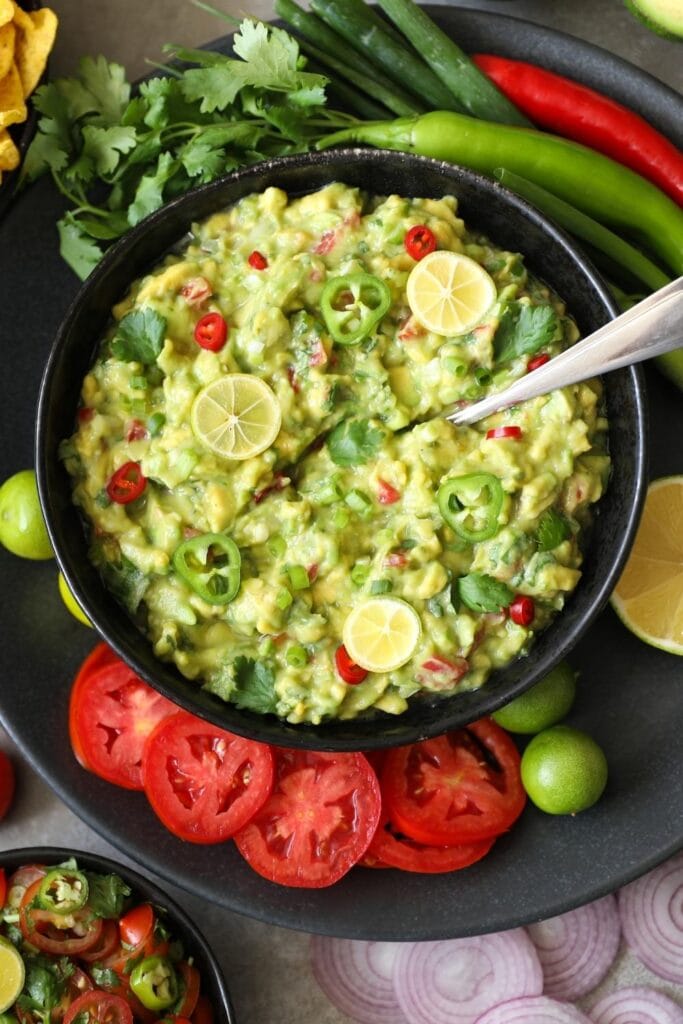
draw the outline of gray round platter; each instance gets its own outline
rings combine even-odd
[[[69,683],[96,638],[69,618],[57,595],[54,563],[27,563],[0,551],[2,644],[0,648],[0,717],[23,751],[66,803],[97,831],[163,878],[230,909],[285,927],[365,939],[418,940],[458,936],[509,928],[559,913],[611,891],[670,856],[683,845],[683,813],[678,784],[683,771],[681,661],[636,641],[607,608],[571,655],[580,672],[579,695],[569,722],[592,733],[605,749],[610,766],[610,783],[599,805],[575,818],[551,818],[529,807],[511,833],[498,841],[489,857],[460,873],[438,876],[409,875],[390,870],[356,869],[329,890],[292,890],[269,884],[249,869],[232,844],[201,848],[179,842],[158,823],[141,794],[116,789],[81,770],[71,754],[67,728]],[[58,256],[55,223],[62,210],[60,197],[45,179],[19,197],[3,222],[0,240],[0,329],[5,366],[0,383],[3,445],[0,451],[0,479],[31,463],[35,403],[44,360],[57,327],[79,284]],[[454,8],[433,7],[429,9],[467,51],[488,51],[538,62],[596,88],[629,105],[683,147],[683,100],[655,79],[603,50],[552,30],[504,16]],[[652,416],[651,477],[682,471],[678,447],[670,442],[683,432],[680,394],[653,371],[647,374]]]

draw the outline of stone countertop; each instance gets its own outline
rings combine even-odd
[[[241,917],[178,890],[162,878],[163,887],[197,919],[223,967],[232,992],[238,1024],[309,1024],[344,1024],[348,1020],[330,1005],[312,978],[308,957],[309,937]],[[50,0],[60,19],[60,32],[51,64],[52,76],[72,73],[81,54],[103,54],[124,64],[132,78],[146,72],[145,57],[158,61],[164,41],[197,45],[224,33],[224,25],[186,0],[112,0],[94,5],[91,0]],[[620,0],[513,0],[476,0],[460,5],[503,13],[559,29],[608,49],[677,89],[683,90],[683,43],[668,42],[650,33],[629,15]],[[57,845],[100,853],[125,863],[125,858],[69,811],[17,753],[8,737],[0,730],[0,745],[15,761],[18,777],[17,799],[8,817],[0,826],[0,849],[40,845]],[[655,977],[623,948],[604,985],[583,1002],[588,1009],[602,993],[629,984],[652,985],[683,1003],[683,986],[670,985]],[[219,6],[237,16],[246,11],[264,18],[272,17],[272,4],[266,0],[224,0]]]

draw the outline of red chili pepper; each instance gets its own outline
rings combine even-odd
[[[265,487],[255,492],[254,491],[253,500],[255,504],[259,504],[271,493],[283,490],[287,484],[284,475],[277,471],[274,476],[273,482],[269,484]]]
[[[400,500],[401,496],[400,492],[390,484],[382,479],[378,479],[378,500],[380,504],[387,505],[393,504]]]
[[[317,254],[324,255],[332,251],[336,243],[336,232],[330,228],[322,234],[318,242],[312,251]]]
[[[488,430],[486,434],[486,439],[521,439],[523,433],[520,427],[515,425],[503,426]]]
[[[292,389],[296,393],[300,393],[300,386],[298,382],[296,371],[292,365],[287,368],[287,375],[288,381]]]
[[[357,685],[362,682],[367,677],[368,672],[352,661],[343,645],[340,645],[335,652],[335,662],[337,670],[342,679],[350,685]]]
[[[531,372],[550,361],[550,357],[547,353],[542,353],[530,359],[527,364],[527,372]]]
[[[309,582],[313,583],[316,579],[318,575],[319,568],[318,564],[314,563],[307,567],[307,573],[309,578]]]
[[[437,241],[433,232],[425,225],[416,225],[407,232],[404,239],[404,246],[409,255],[415,260],[419,261],[427,255],[435,250],[437,246]]]
[[[408,563],[408,557],[404,552],[398,551],[388,553],[383,562],[385,567],[389,567],[404,568]]]
[[[327,353],[321,340],[317,338],[311,349],[309,357],[309,367],[315,367],[326,364],[328,360]]]
[[[248,262],[252,268],[261,271],[268,267],[268,260],[263,254],[256,250],[255,250],[248,256]]]
[[[194,332],[195,341],[203,348],[215,352],[219,351],[225,344],[228,334],[228,326],[223,317],[218,312],[212,312],[205,315],[197,322]]]
[[[137,499],[144,492],[147,480],[142,473],[139,463],[130,461],[121,466],[111,477],[106,487],[107,494],[111,501],[120,504],[127,504]]]
[[[94,408],[85,406],[87,407],[80,407],[77,413],[77,418],[80,423],[86,423],[90,421],[93,417],[94,413]]]
[[[147,431],[145,426],[141,421],[134,419],[129,423],[126,435],[126,440],[129,442],[145,439],[147,436]]]
[[[532,598],[525,595],[517,595],[509,607],[509,615],[513,622],[522,626],[529,626],[532,622],[535,616],[535,606]]]
[[[535,65],[486,54],[479,54],[472,57],[475,63],[519,109],[541,127],[590,147],[609,156],[647,178],[678,202],[683,205],[683,152],[634,112],[598,92]]]

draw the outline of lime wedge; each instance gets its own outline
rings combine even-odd
[[[429,254],[416,264],[408,277],[407,286],[408,303],[415,318],[428,330],[443,336],[455,336],[465,333],[478,323],[491,307],[497,296],[495,283],[486,271],[475,261],[464,255],[444,250],[438,250]]]
[[[415,610],[408,603],[395,598],[381,597],[369,599],[353,609],[345,621],[343,629],[343,643],[351,660],[369,672],[387,672],[398,668],[407,662],[413,655],[421,634],[421,622]]]
[[[229,374],[214,381],[201,390],[194,401],[191,413],[191,423],[194,434],[207,448],[223,458],[233,460],[244,460],[260,454],[272,445],[280,430],[281,422],[281,410],[277,399],[270,387],[260,378],[245,374]]]

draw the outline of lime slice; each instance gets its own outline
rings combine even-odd
[[[425,328],[439,335],[453,336],[465,333],[480,321],[495,301],[497,294],[495,283],[486,271],[475,261],[464,255],[444,250],[437,250],[428,255],[416,264],[408,277],[407,286],[407,299],[413,315]]]
[[[408,603],[395,598],[380,597],[369,599],[352,610],[344,623],[343,632],[343,643],[351,660],[369,672],[387,672],[398,668],[407,662],[415,651],[421,632],[421,622],[416,612]]]
[[[624,624],[638,637],[649,644],[674,654],[683,655],[683,476],[673,476],[660,479],[651,484],[647,494],[643,516],[627,564],[611,598],[611,603]]]
[[[63,575],[60,570],[58,577],[58,589],[63,602],[70,613],[81,623],[92,628],[90,621],[82,610],[76,599],[70,589]]]
[[[0,1013],[4,1013],[13,1005],[23,989],[25,974],[24,962],[18,950],[8,941],[0,936]]]
[[[191,423],[194,434],[205,446],[223,458],[234,460],[245,460],[261,453],[271,446],[279,432],[281,424],[281,410],[276,397],[268,385],[258,377],[245,374],[229,374],[214,381],[200,391],[194,402],[191,413]]]

